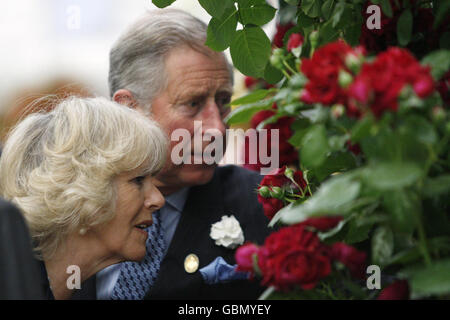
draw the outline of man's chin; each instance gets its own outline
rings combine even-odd
[[[189,165],[184,165],[180,174],[180,178],[185,184],[193,186],[196,185],[202,185],[208,183],[213,177],[215,169],[218,165],[209,165],[201,164],[199,165],[193,164]]]

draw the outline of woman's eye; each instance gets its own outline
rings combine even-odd
[[[139,186],[142,186],[145,179],[145,176],[138,176],[131,180],[134,183]]]

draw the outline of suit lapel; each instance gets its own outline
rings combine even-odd
[[[187,273],[184,269],[184,260],[187,255],[193,253],[199,257],[200,263],[199,268],[209,264],[216,257],[220,255],[229,261],[231,250],[221,247],[216,246],[214,242],[209,236],[211,224],[220,220],[221,216],[225,214],[221,186],[216,175],[208,184],[200,186],[192,187],[189,192],[187,200],[179,222],[167,253],[161,265],[157,281],[150,291],[147,297],[163,297],[190,296],[195,297],[203,281],[201,279],[198,271],[192,274]],[[183,292],[184,289],[189,290],[189,292]]]

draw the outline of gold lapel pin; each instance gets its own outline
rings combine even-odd
[[[198,256],[192,253],[188,255],[187,255],[184,261],[184,267],[186,272],[188,273],[192,273],[196,272],[199,266],[199,260]]]

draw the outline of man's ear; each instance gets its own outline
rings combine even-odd
[[[120,89],[115,92],[113,96],[113,100],[116,102],[134,109],[137,109],[139,106],[136,100],[133,95],[129,90],[124,89]]]

